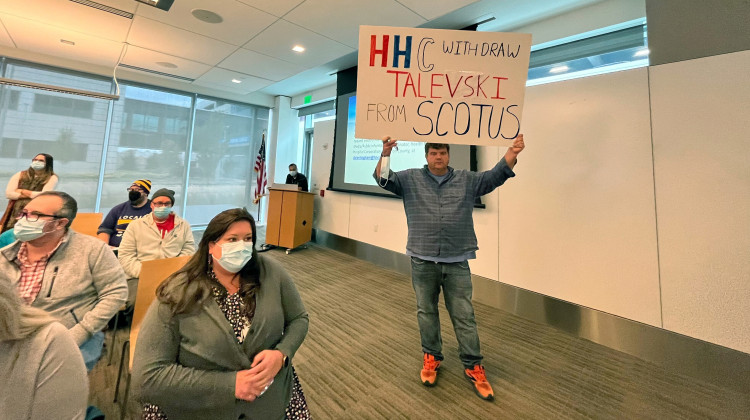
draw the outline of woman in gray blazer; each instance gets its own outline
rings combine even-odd
[[[144,403],[143,419],[309,419],[309,412],[291,360],[308,332],[308,315],[292,280],[283,268],[271,259],[262,257],[255,252],[256,228],[253,217],[245,209],[232,209],[220,213],[208,224],[197,251],[184,267],[159,286],[156,300],[149,309],[141,325],[133,363],[133,382],[140,391],[140,401]]]

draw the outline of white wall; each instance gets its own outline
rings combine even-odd
[[[750,331],[745,327],[750,316],[750,186],[747,109],[750,97],[743,73],[750,63],[750,51],[648,69],[644,68],[528,88],[523,123],[527,148],[520,156],[516,177],[484,199],[488,208],[473,212],[480,250],[471,265],[474,274],[750,353]],[[327,191],[316,203],[316,228],[402,253],[406,242],[406,222],[399,200]],[[333,136],[333,121],[316,125],[313,164],[317,182],[327,185]],[[479,169],[488,169],[504,152],[494,148],[482,148]]]
[[[499,281],[656,326],[661,326],[649,114],[647,68],[526,88],[523,129],[527,146],[516,169],[518,176],[501,189],[500,220],[503,232],[499,260],[505,263],[500,270]]]
[[[291,106],[296,109],[302,107],[331,100],[336,97],[336,83],[326,86],[294,96],[291,100]],[[309,95],[312,98],[308,104],[304,104],[304,98]]]
[[[652,116],[658,224],[664,328],[734,348],[750,353],[750,212],[750,94],[747,71],[750,66],[750,50],[652,67],[651,75]]]

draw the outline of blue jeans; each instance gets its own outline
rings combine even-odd
[[[465,368],[470,368],[481,363],[480,345],[472,302],[472,287],[470,269],[467,261],[455,263],[437,263],[420,259],[411,256],[412,280],[417,302],[417,314],[423,352],[431,354],[438,360],[443,360],[442,349],[442,342],[438,309],[439,295],[442,288],[446,306],[454,328],[459,348],[459,356]]]
[[[101,358],[104,340],[104,333],[100,331],[95,334],[88,340],[82,344],[79,348],[82,353],[87,371],[91,371],[98,361]]]

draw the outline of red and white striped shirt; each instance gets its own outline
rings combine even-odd
[[[44,274],[48,261],[51,256],[57,249],[62,241],[60,241],[54,249],[34,263],[31,263],[28,258],[28,247],[27,243],[22,243],[17,256],[19,265],[21,272],[21,277],[17,287],[19,296],[29,305],[34,302],[41,289]]]

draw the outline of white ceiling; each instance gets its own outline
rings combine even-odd
[[[132,19],[116,15],[68,0],[0,0],[0,54],[41,63],[112,75],[119,59],[122,64],[191,79],[184,80],[118,67],[117,77],[250,102],[278,95],[292,96],[334,83],[333,72],[355,65],[359,25],[375,25],[458,29],[494,16],[493,30],[508,30],[597,2],[602,0],[256,0],[176,0],[168,12],[130,0],[98,0],[97,3],[134,14]],[[190,13],[196,9],[210,10],[223,18],[222,23],[212,24],[198,20]],[[293,52],[291,48],[298,43],[307,49],[302,53]],[[73,41],[75,45],[64,44],[61,40]]]

